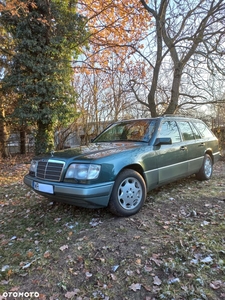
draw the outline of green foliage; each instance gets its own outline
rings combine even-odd
[[[36,0],[34,6],[28,6],[28,11],[26,14],[21,9],[19,16],[11,15],[10,12],[5,12],[1,17],[1,21],[12,35],[15,41],[16,47],[16,52],[11,62],[11,73],[4,78],[4,88],[6,93],[9,88],[13,88],[18,95],[18,101],[13,116],[19,120],[20,125],[26,126],[33,125],[37,125],[36,146],[36,153],[44,152],[53,146],[53,136],[52,132],[54,122],[59,121],[63,123],[71,109],[69,108],[75,100],[75,93],[71,83],[73,72],[71,61],[79,55],[79,47],[85,44],[87,33],[85,26],[85,19],[76,13],[76,2],[67,0],[63,1],[51,0],[52,1]],[[41,150],[40,143],[42,144]]]

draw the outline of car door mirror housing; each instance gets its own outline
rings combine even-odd
[[[154,145],[157,146],[164,145],[168,145],[172,144],[172,139],[170,138],[164,137],[166,138],[156,138]]]

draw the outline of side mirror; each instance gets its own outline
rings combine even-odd
[[[165,145],[169,145],[172,144],[172,139],[170,138],[156,138],[154,145],[155,146]]]

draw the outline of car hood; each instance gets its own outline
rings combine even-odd
[[[52,153],[41,157],[42,158],[63,159],[73,159],[71,160],[80,159],[96,159],[104,157],[135,148],[137,148],[144,144],[143,143],[137,142],[138,143],[132,142],[115,142],[111,143],[95,143],[97,144],[92,143],[87,146],[81,146],[64,150],[61,151],[51,152]]]

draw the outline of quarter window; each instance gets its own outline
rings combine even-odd
[[[206,125],[207,124],[202,123],[204,122],[199,122],[198,121],[194,122],[194,123],[199,131],[202,137],[205,138],[213,137],[213,134]]]
[[[159,138],[166,137],[170,137],[172,139],[172,143],[180,142],[181,140],[181,139],[177,125],[175,121],[167,121],[163,123],[160,129],[159,136]]]

